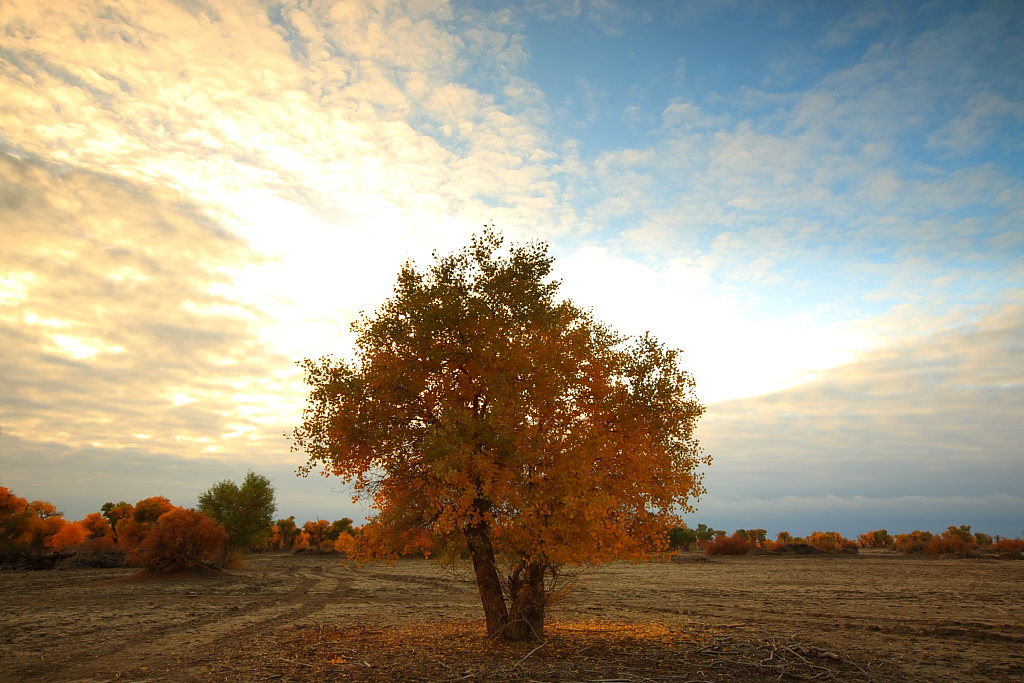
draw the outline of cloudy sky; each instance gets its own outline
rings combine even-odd
[[[186,506],[215,481],[254,470],[275,480],[281,513],[302,519],[364,516],[335,481],[293,475],[302,458],[283,435],[297,424],[306,393],[295,361],[350,349],[349,321],[387,298],[401,263],[458,248],[491,221],[513,240],[547,239],[566,293],[624,333],[650,332],[684,351],[708,410],[699,434],[713,461],[695,523],[795,532],[933,529],[957,523],[1004,535],[1024,534],[1024,6],[1017,2],[909,2],[530,0],[520,3],[424,0],[162,0],[121,2],[0,0],[0,483],[80,518],[106,502],[164,495]]]

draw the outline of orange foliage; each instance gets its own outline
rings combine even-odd
[[[334,548],[338,551],[350,555],[354,553],[356,549],[356,539],[353,535],[346,533],[342,533],[334,542]]]
[[[0,545],[38,552],[49,546],[50,540],[68,523],[52,503],[39,500],[29,501],[14,494],[10,489],[0,486]]]
[[[895,537],[895,544],[896,548],[905,553],[920,553],[925,551],[933,536],[932,532],[917,530],[909,533],[899,534]]]
[[[1024,552],[1024,539],[1002,539],[991,544],[989,548],[996,552]]]
[[[133,554],[134,558],[149,569],[161,572],[170,572],[188,570],[215,563],[220,557],[227,535],[226,531],[209,517],[193,509],[176,508],[160,516],[138,548]]]
[[[311,539],[309,534],[305,532],[301,532],[296,539],[292,547],[293,551],[303,550],[311,547]]]
[[[831,553],[836,553],[845,550],[856,549],[856,544],[846,538],[841,534],[837,532],[825,532],[815,531],[805,539],[806,543],[824,552]]]
[[[175,508],[166,497],[156,496],[139,501],[134,507],[130,516],[119,520],[116,526],[118,543],[122,550],[135,562],[133,558],[148,534],[160,517]]]
[[[302,531],[296,525],[294,515],[284,519],[278,519],[272,528],[269,544],[271,549],[278,550],[291,551]]]
[[[731,536],[720,536],[704,544],[704,550],[707,555],[740,555],[745,554],[755,547],[755,544],[748,540],[738,533],[735,533]]]
[[[330,531],[331,523],[325,520],[319,520],[313,521],[307,521],[303,526],[303,530],[309,538],[309,544],[314,547],[319,547],[327,540]]]
[[[859,537],[858,542],[861,548],[889,548],[893,546],[894,540],[885,529],[881,529],[862,534]]]
[[[350,481],[358,495],[371,499],[381,533],[367,533],[359,547],[371,556],[387,556],[434,547],[470,548],[490,633],[505,636],[524,625],[512,615],[506,625],[506,604],[538,613],[547,567],[643,557],[667,548],[666,529],[682,524],[679,512],[693,512],[692,499],[703,492],[699,467],[709,462],[694,438],[694,428],[704,409],[696,397],[694,379],[680,367],[681,352],[664,346],[651,336],[624,339],[558,293],[560,283],[552,278],[552,260],[543,244],[504,247],[502,237],[489,230],[463,250],[437,259],[427,272],[408,263],[401,269],[394,295],[376,313],[355,322],[357,353],[353,362],[329,358],[302,361],[311,390],[301,426],[294,431],[295,444],[310,455],[305,471],[321,471]],[[510,559],[515,576],[499,577],[498,554]],[[519,596],[501,594],[502,584]]]
[[[74,522],[63,525],[63,528],[47,540],[46,545],[58,551],[64,551],[76,548],[82,544],[88,537],[88,532],[81,522]]]
[[[939,555],[949,553],[968,553],[978,548],[970,526],[964,526],[958,527],[950,526],[947,530],[929,540],[927,545],[926,552],[932,555]]]
[[[112,536],[100,536],[87,539],[79,548],[79,552],[104,553],[112,553],[118,550],[114,540]]]
[[[107,538],[113,540],[114,534],[109,521],[101,513],[95,512],[86,516],[80,523],[87,532],[90,539]]]
[[[933,536],[928,543],[926,548],[926,552],[931,555],[939,555],[949,553],[963,553],[970,552],[975,546],[967,542],[961,537],[954,535],[948,535],[944,533],[940,535]]]

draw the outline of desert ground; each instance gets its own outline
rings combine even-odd
[[[485,638],[478,599],[468,566],[444,566],[422,559],[358,566],[330,556],[251,555],[246,568],[212,576],[138,580],[133,569],[0,572],[0,681],[513,681],[1024,681],[1024,561],[920,557],[870,550],[858,556],[795,556],[755,555],[707,558],[697,553],[680,555],[676,561],[638,564],[616,563],[588,570],[578,578],[574,590],[551,607],[544,639],[525,643],[491,643]]]

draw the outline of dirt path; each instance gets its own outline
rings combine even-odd
[[[417,560],[355,568],[328,557],[259,555],[250,557],[251,568],[212,578],[141,582],[127,581],[135,570],[84,570],[0,573],[0,658],[1,681],[218,680],[322,680],[326,670],[348,680],[387,680],[388,665],[401,652],[414,666],[419,658],[435,668],[418,680],[485,680],[483,669],[462,671],[444,648],[461,637],[459,653],[487,648],[478,635],[479,603],[470,575]],[[709,560],[694,554],[681,562],[635,565],[615,563],[583,576],[569,599],[551,611],[552,631],[567,644],[580,640],[572,634],[626,632],[634,625],[655,624],[663,640],[713,629],[735,643],[758,643],[765,653],[823,653],[851,663],[848,674],[833,674],[832,680],[885,680],[868,676],[869,665],[885,664],[907,681],[1024,681],[1024,562],[919,558],[877,553],[854,557],[799,557],[753,556]],[[530,650],[513,649],[487,665],[509,676],[524,675],[537,660],[536,680],[563,680],[554,644],[517,666],[511,666]],[[601,646],[575,651],[565,657],[599,658]],[[821,675],[827,670],[814,661],[809,672]],[[728,667],[715,680],[731,680]],[[727,664],[730,656],[714,655]]]

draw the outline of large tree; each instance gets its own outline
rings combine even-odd
[[[546,605],[559,567],[645,554],[667,546],[667,533],[702,492],[700,465],[708,463],[693,435],[703,407],[696,398],[693,378],[678,365],[680,352],[665,347],[649,335],[633,339],[621,337],[572,302],[558,297],[559,282],[551,278],[553,260],[543,243],[505,246],[501,237],[489,229],[457,253],[438,257],[426,272],[409,262],[401,269],[393,296],[373,315],[355,321],[356,357],[351,362],[329,358],[302,361],[311,391],[302,424],[294,432],[295,445],[310,456],[304,471],[320,470],[343,478],[372,503],[377,514],[363,530],[363,542],[378,556],[442,545],[466,548],[472,559],[489,635],[514,640],[541,636]]]

